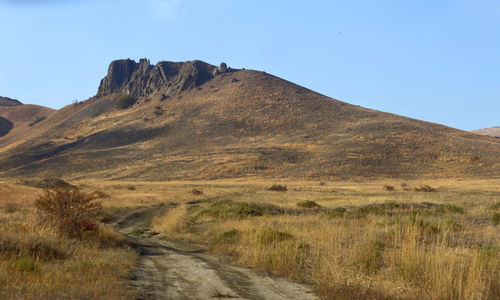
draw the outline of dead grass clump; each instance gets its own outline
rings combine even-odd
[[[262,244],[270,244],[282,242],[292,240],[294,239],[293,235],[289,233],[284,231],[280,231],[270,228],[265,228],[260,232],[259,237],[259,242]]]
[[[394,186],[386,185],[384,185],[383,188],[385,191],[393,191],[395,190]]]
[[[178,206],[168,210],[165,216],[155,217],[152,221],[151,225],[154,230],[160,232],[166,232],[172,234],[180,234],[184,232],[187,228],[187,223],[189,218],[187,208],[183,206]]]
[[[420,185],[419,187],[415,187],[414,190],[414,191],[419,192],[437,192],[437,190],[433,188],[428,185]]]
[[[288,189],[286,185],[274,184],[272,186],[267,189],[270,191],[277,191],[286,192]]]
[[[19,208],[15,205],[11,203],[10,203],[6,205],[3,210],[5,214],[6,213],[8,214],[12,213],[15,213],[18,209]]]
[[[40,238],[33,237],[24,239],[13,238],[9,238],[4,236],[0,236],[0,257],[4,259],[9,259],[25,257],[29,257],[38,260],[44,261],[48,261],[56,259],[62,259],[66,257],[66,254],[59,250],[55,248],[47,242]]]
[[[308,200],[306,201],[298,202],[297,205],[298,207],[311,209],[313,208],[317,208],[322,207],[314,201],[310,200]]]
[[[355,264],[359,269],[362,272],[368,275],[374,274],[380,270],[384,266],[383,256],[385,248],[385,244],[381,241],[377,239],[373,239],[362,244],[355,248],[354,255],[353,259]]]
[[[59,234],[71,237],[80,237],[84,231],[97,231],[99,222],[98,219],[102,213],[102,209],[100,203],[96,202],[94,194],[88,194],[78,189],[65,189],[57,188],[50,190],[46,190],[45,194],[36,199],[35,206],[41,217],[40,221],[44,223],[48,223],[55,226]]]
[[[199,189],[193,188],[191,192],[193,195],[202,195],[203,193],[203,191]]]
[[[98,198],[102,198],[102,199],[106,198],[110,198],[110,196],[104,192],[100,190],[97,190],[93,192],[93,194],[96,199]]]

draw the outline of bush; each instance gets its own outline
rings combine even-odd
[[[35,206],[41,216],[41,220],[55,226],[59,234],[71,237],[81,237],[82,233],[86,231],[97,231],[99,222],[98,220],[102,213],[102,206],[97,202],[94,194],[88,194],[83,192],[78,189],[68,189],[54,188],[56,189],[46,190],[45,194],[36,199]]]
[[[30,123],[29,124],[30,128],[31,127],[40,122],[46,119],[46,116],[37,116],[35,120]]]
[[[329,210],[323,214],[327,217],[332,218],[343,217],[346,212],[346,209],[343,207],[337,207],[331,210]]]
[[[126,109],[132,106],[137,102],[137,98],[134,97],[130,95],[122,95],[124,96],[120,96],[116,101],[116,107],[120,109]]]
[[[297,204],[298,207],[307,208],[317,208],[322,207],[314,201],[308,200],[307,201],[303,201],[298,203]]]
[[[495,225],[495,226],[499,224],[500,224],[500,213],[495,213],[492,218],[492,220]]]
[[[287,190],[287,186],[284,185],[274,184],[267,190],[272,191],[279,191],[286,192]]]

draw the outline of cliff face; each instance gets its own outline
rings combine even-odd
[[[116,92],[138,96],[144,96],[162,91],[166,94],[172,94],[195,88],[211,79],[217,74],[227,72],[227,66],[223,63],[218,67],[206,63],[198,60],[185,62],[172,62],[164,61],[160,62],[156,65],[151,65],[149,60],[145,59],[141,59],[138,63],[130,59],[113,61],[109,66],[107,76],[102,80],[98,90],[99,94],[108,94]]]

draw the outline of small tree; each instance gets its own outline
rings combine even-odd
[[[35,206],[40,214],[45,218],[41,219],[48,222],[52,225],[56,226],[57,230],[60,235],[64,235],[72,237],[79,237],[83,231],[97,231],[99,223],[98,220],[100,215],[102,215],[102,209],[101,204],[95,201],[96,197],[94,194],[88,194],[76,188],[70,189],[55,188],[53,189],[47,189],[43,195],[36,199]]]

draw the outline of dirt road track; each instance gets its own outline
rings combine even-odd
[[[169,207],[163,206],[154,206],[147,208],[140,208],[122,212],[117,215],[117,221],[115,228],[126,235],[132,244],[138,251],[140,255],[138,264],[133,272],[133,284],[139,288],[140,292],[139,299],[214,299],[221,298],[262,300],[263,299],[297,299],[302,300],[317,299],[306,286],[283,279],[260,274],[251,270],[224,262],[218,256],[204,252],[203,246],[159,239],[147,234],[137,237],[130,234],[134,229],[148,227],[153,217],[163,214]]]

